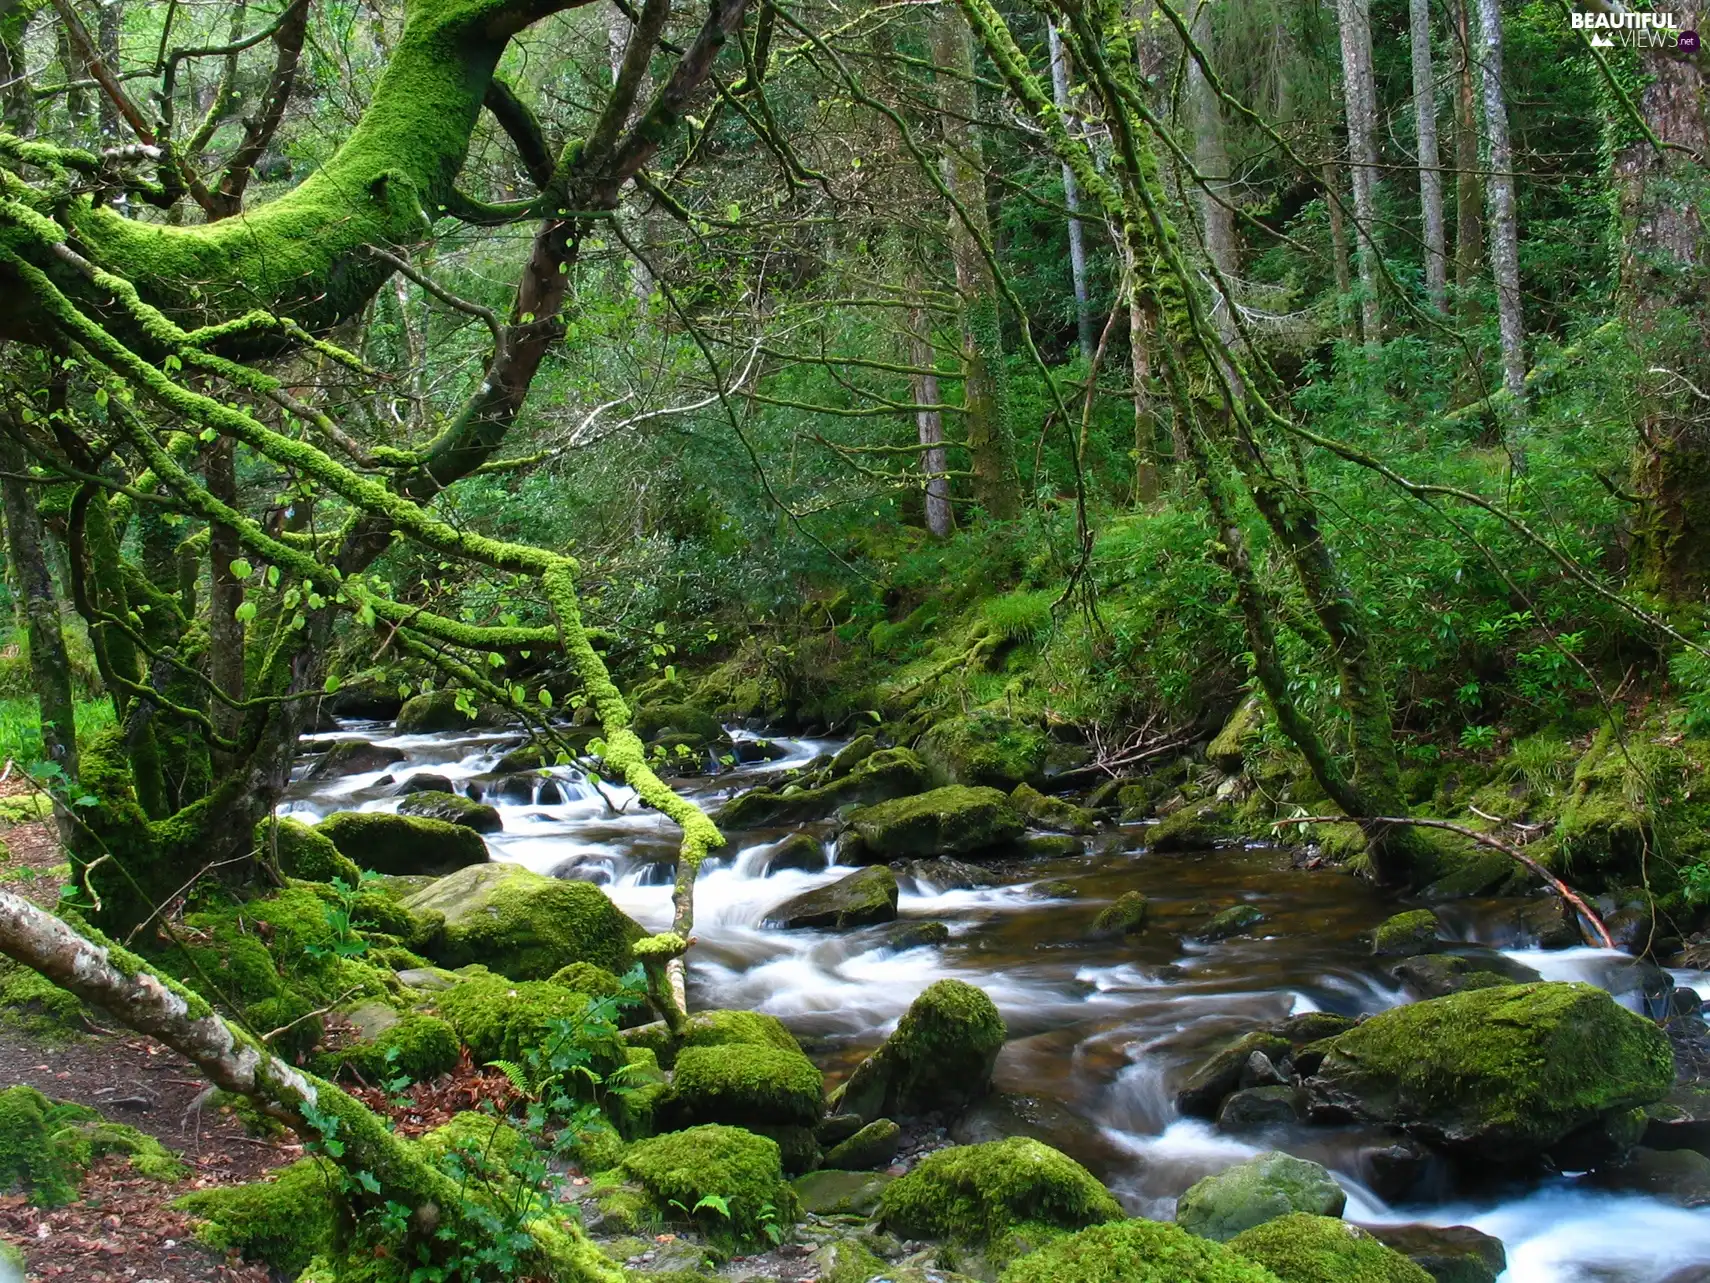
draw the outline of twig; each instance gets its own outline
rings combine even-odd
[[[1295,817],[1273,821],[1273,827],[1326,823],[1353,823],[1363,825],[1397,825],[1434,828],[1452,832],[1509,856],[1548,882],[1564,900],[1572,905],[1596,931],[1604,947],[1612,949],[1616,947],[1610,934],[1600,918],[1580,896],[1538,862],[1511,845],[1493,837],[1462,825],[1440,820],[1386,816],[1354,817],[1340,816]]]
[[[323,1015],[333,1010],[351,996],[360,990],[360,986],[354,986],[342,994],[327,1006],[308,1012],[288,1023],[262,1035],[260,1040],[265,1043],[286,1032],[298,1025],[317,1016]]]

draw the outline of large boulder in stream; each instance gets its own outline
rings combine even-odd
[[[1279,1283],[1276,1275],[1218,1243],[1193,1236],[1174,1224],[1136,1219],[1103,1224],[1057,1240],[1015,1262],[1002,1274],[1001,1283]]]
[[[915,794],[929,785],[927,768],[911,750],[898,748],[874,751],[846,773],[806,788],[792,783],[779,790],[762,787],[741,794],[724,804],[712,817],[722,829],[735,830],[824,819],[845,806],[862,806]]]
[[[498,832],[503,829],[502,817],[495,807],[447,791],[424,790],[410,793],[399,803],[399,813],[458,825],[480,833]]]
[[[919,740],[918,751],[937,782],[989,787],[1008,792],[1020,784],[1042,781],[1051,746],[1050,738],[1038,728],[998,713],[982,710],[965,717],[951,718],[936,724]]]
[[[1327,1042],[1322,1062],[1307,1083],[1315,1116],[1355,1119],[1397,1127],[1448,1150],[1497,1165],[1526,1164],[1566,1143],[1593,1142],[1600,1129],[1622,1130],[1623,1120],[1667,1094],[1674,1080],[1674,1056],[1666,1035],[1652,1022],[1617,1005],[1606,991],[1580,983],[1545,982],[1474,989],[1385,1011]]]
[[[438,820],[383,812],[340,812],[327,816],[317,828],[340,852],[361,867],[382,874],[443,874],[489,861],[489,854],[483,839],[472,829]]]
[[[805,892],[781,903],[767,913],[763,925],[785,929],[824,928],[842,929],[888,922],[896,919],[899,890],[896,878],[888,867],[872,866],[853,873],[829,885]]]
[[[1269,1151],[1200,1180],[1177,1200],[1176,1223],[1196,1235],[1224,1243],[1257,1225],[1294,1213],[1305,1212],[1317,1216],[1340,1216],[1346,1204],[1346,1195],[1324,1166],[1277,1151]]]
[[[1024,830],[1024,821],[1003,792],[985,787],[947,786],[913,797],[901,798],[855,810],[838,842],[838,860],[846,864],[877,864],[919,857],[996,854],[1011,849]]]
[[[838,1111],[855,1115],[869,1122],[881,1117],[913,1117],[932,1111],[956,1112],[987,1095],[996,1058],[1008,1034],[1005,1023],[989,997],[979,989],[957,980],[940,980],[927,987],[909,1008],[890,1037],[868,1059],[859,1064],[833,1099]]]
[[[601,890],[590,883],[549,878],[513,864],[498,863],[473,866],[439,880],[404,901],[404,907],[419,916],[442,915],[443,929],[423,948],[428,956],[450,968],[478,962],[515,980],[545,980],[573,962],[589,962],[619,976],[627,973],[634,961],[631,945],[645,934],[642,928],[619,910]]]
[[[469,729],[502,726],[513,720],[508,712],[495,704],[474,704],[472,712],[467,712],[458,702],[459,692],[452,690],[440,690],[413,697],[404,703],[397,714],[396,730],[399,735],[464,731]]]
[[[407,755],[397,747],[375,744],[365,740],[352,739],[336,741],[308,767],[304,780],[328,779],[383,770],[392,765],[405,760]]]
[[[1295,1212],[1237,1234],[1228,1244],[1230,1250],[1269,1269],[1283,1283],[1432,1283],[1432,1276],[1402,1253],[1395,1251],[1372,1233],[1332,1217]]]

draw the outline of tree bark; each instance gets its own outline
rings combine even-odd
[[[1205,185],[1195,185],[1194,197],[1200,217],[1206,256],[1224,279],[1232,282],[1239,267],[1234,215],[1228,204],[1230,165],[1225,145],[1220,103],[1198,60],[1190,57],[1187,63],[1188,92],[1192,113],[1195,167]],[[1193,11],[1191,27],[1194,43],[1208,62],[1214,58],[1215,46],[1211,0],[1200,0]],[[1215,324],[1224,343],[1233,347],[1239,337],[1234,314],[1235,303],[1215,281],[1212,288]]]
[[[1368,0],[1338,0],[1337,7],[1342,54],[1345,116],[1348,131],[1350,179],[1353,199],[1362,338],[1371,356],[1381,341],[1381,308],[1379,303],[1375,211],[1376,181],[1376,110]]]
[[[966,447],[970,455],[974,496],[989,517],[1001,520],[1013,518],[1021,507],[1010,432],[997,286],[980,243],[990,246],[990,230],[979,132],[974,123],[976,109],[972,33],[958,10],[946,5],[932,22],[932,38],[946,151],[942,162],[946,186],[960,209],[950,216],[951,248],[961,305]]]
[[[1438,139],[1435,83],[1431,45],[1430,0],[1410,0],[1410,35],[1425,281],[1428,300],[1439,313],[1447,311],[1447,274],[1443,196]]]
[[[35,128],[35,105],[27,64],[28,48],[26,38],[33,12],[30,6],[15,3],[0,3],[0,120],[5,130],[21,137],[31,137]]]
[[[1345,339],[1353,341],[1358,339],[1357,315],[1353,304],[1352,265],[1343,209],[1342,191],[1337,182],[1336,163],[1327,159],[1322,166],[1322,183],[1326,200],[1332,251],[1332,264],[1336,291],[1339,326]]]
[[[209,676],[214,686],[235,702],[244,697],[245,659],[245,625],[236,615],[245,595],[242,582],[233,574],[232,565],[242,554],[237,532],[225,523],[210,523]],[[238,508],[234,441],[222,437],[211,445],[203,471],[208,491],[216,499],[234,509]],[[215,698],[209,711],[215,732],[226,739],[235,739],[243,722],[243,712]],[[230,755],[216,747],[213,751],[215,770],[222,773],[233,765]]]
[[[925,481],[925,514],[928,531],[935,537],[944,538],[954,529],[941,411],[924,409],[916,410],[918,441],[925,448],[921,454],[921,466]],[[931,369],[935,360],[935,353],[927,334],[927,317],[918,309],[910,314],[910,363],[920,369]],[[918,406],[940,405],[940,387],[936,374],[912,375],[914,397]]]
[[[1500,0],[1478,0],[1483,101],[1489,160],[1488,196],[1492,269],[1497,292],[1499,332],[1504,386],[1512,400],[1509,408],[1514,415],[1523,414],[1525,382],[1524,328],[1519,278],[1517,214],[1512,154],[1503,84],[1503,39]]]
[[[1068,223],[1071,274],[1076,307],[1077,338],[1082,357],[1090,364],[1093,357],[1096,341],[1089,295],[1083,221],[1078,216],[1080,205],[1078,188],[1072,169],[1066,164],[1061,167],[1065,203],[1071,214]],[[1072,119],[1070,96],[1068,59],[1055,23],[1046,21],[1055,105],[1066,120]]]
[[[1482,253],[1482,224],[1483,192],[1480,171],[1480,151],[1474,79],[1475,58],[1469,29],[1468,0],[1449,0],[1457,53],[1455,98],[1456,202],[1455,283],[1462,321],[1475,319],[1477,311],[1474,294]]]

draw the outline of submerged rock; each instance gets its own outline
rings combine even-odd
[[[1196,933],[1199,939],[1206,941],[1218,941],[1240,935],[1247,934],[1267,920],[1267,915],[1255,906],[1248,904],[1241,904],[1219,912]]]
[[[1003,1020],[989,998],[977,988],[957,980],[939,980],[917,997],[885,1043],[855,1069],[834,1100],[839,1111],[858,1114],[869,1121],[882,1117],[913,1117],[933,1110],[958,1111],[983,1097],[989,1090],[993,1065],[1007,1035]]]
[[[947,924],[931,920],[907,920],[895,922],[876,933],[878,947],[894,952],[904,952],[910,949],[936,946],[948,942],[951,934]]]
[[[1432,1283],[1431,1276],[1418,1265],[1365,1230],[1329,1216],[1295,1213],[1265,1222],[1234,1237],[1228,1242],[1229,1249],[1269,1269],[1283,1283]]]
[[[1290,1213],[1304,1212],[1321,1217],[1339,1217],[1346,1204],[1346,1195],[1324,1166],[1273,1150],[1205,1178],[1186,1191],[1177,1202],[1176,1222],[1193,1234],[1224,1243],[1244,1231]]]
[[[494,807],[448,792],[420,791],[411,793],[399,804],[399,813],[459,825],[480,833],[500,832],[504,826],[500,814]]]
[[[958,890],[1001,885],[1004,879],[991,869],[951,858],[934,858],[893,862],[892,867],[899,878],[934,891]]]
[[[351,739],[335,741],[327,751],[315,759],[305,773],[304,780],[321,780],[382,770],[406,759],[407,755],[397,747],[374,744],[364,740]]]
[[[634,964],[630,946],[645,933],[591,883],[548,878],[514,864],[489,864],[461,870],[403,901],[405,908],[416,914],[443,914],[443,931],[425,949],[428,956],[452,968],[478,962],[513,979],[545,979],[572,962],[589,962],[621,976]]]
[[[854,864],[874,864],[918,857],[954,855],[980,856],[1009,848],[1023,833],[1024,823],[1005,795],[995,789],[957,785],[858,809],[849,816],[849,826],[838,841],[839,862]]]
[[[325,818],[317,829],[358,866],[383,874],[447,874],[466,867],[486,864],[490,856],[481,836],[469,828],[439,820],[381,812],[358,812],[340,811]]]
[[[787,900],[768,911],[762,926],[789,929],[822,928],[844,929],[895,920],[899,891],[895,877],[888,868],[880,865],[859,870],[829,885],[806,892]]]
[[[1618,1006],[1605,991],[1578,983],[1539,983],[1477,989],[1381,1012],[1329,1042],[1323,1061],[1307,1084],[1315,1113],[1329,1117],[1349,1117],[1402,1128],[1435,1144],[1498,1164],[1530,1162],[1574,1133],[1663,1098],[1674,1079],[1673,1055],[1666,1036],[1652,1023]]]
[[[1467,1226],[1442,1227],[1423,1224],[1366,1226],[1372,1235],[1422,1268],[1435,1283],[1493,1283],[1506,1270],[1506,1255],[1501,1240]]]

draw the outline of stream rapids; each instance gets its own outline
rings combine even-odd
[[[1710,1283],[1710,1209],[1687,1210],[1657,1199],[1602,1191],[1571,1175],[1473,1194],[1447,1189],[1431,1204],[1386,1204],[1361,1177],[1371,1133],[1305,1125],[1238,1139],[1176,1112],[1172,1092],[1186,1071],[1219,1043],[1256,1025],[1314,1009],[1359,1017],[1407,1000],[1369,949],[1368,933],[1397,906],[1345,873],[1292,869],[1289,853],[1263,844],[1187,854],[1149,855],[1144,823],[1101,829],[1082,856],[1030,863],[1021,882],[953,890],[902,877],[898,919],[943,922],[951,933],[943,944],[893,950],[882,927],[839,932],[766,929],[759,925],[775,904],[848,873],[846,868],[766,870],[771,846],[791,831],[819,832],[832,859],[829,824],[743,833],[703,868],[698,884],[689,995],[692,1008],[741,1008],[779,1016],[834,1082],[882,1040],[918,993],[936,979],[957,978],[979,986],[995,1001],[1010,1028],[993,1086],[1038,1100],[1035,1134],[1089,1166],[1133,1214],[1169,1220],[1178,1195],[1202,1177],[1266,1149],[1279,1148],[1325,1164],[1348,1191],[1348,1221],[1472,1226],[1503,1241],[1509,1261],[1504,1283]],[[611,781],[596,786],[574,767],[557,767],[527,801],[483,795],[503,815],[504,831],[485,836],[493,859],[600,884],[620,907],[652,932],[668,927],[676,828]],[[515,731],[396,735],[385,724],[352,722],[314,740],[367,738],[408,754],[386,771],[292,784],[280,812],[311,823],[336,810],[396,810],[395,780],[428,770],[464,787],[516,743]],[[1438,909],[1460,937],[1555,979],[1598,983],[1634,1009],[1644,1010],[1643,964],[1614,950],[1539,950],[1493,905],[1463,902]],[[784,757],[674,784],[709,810],[727,797],[839,747],[837,741],[778,738]],[[1098,911],[1129,889],[1143,891],[1151,907],[1147,932],[1127,939],[1093,940],[1087,930]],[[1249,902],[1266,916],[1256,935],[1206,944],[1183,937],[1209,910]],[[1673,981],[1710,999],[1710,972],[1675,971]]]

